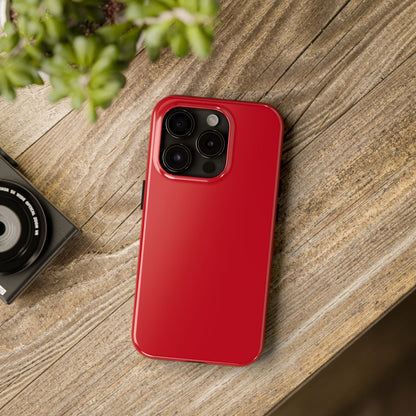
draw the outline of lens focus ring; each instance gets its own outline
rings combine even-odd
[[[167,117],[166,122],[166,127],[168,131],[172,136],[177,138],[186,136],[190,135],[193,131],[195,126],[195,121],[192,115],[188,111],[181,109],[182,110],[177,110],[173,112]]]
[[[25,269],[37,259],[41,253],[45,243],[47,234],[47,223],[45,214],[39,201],[29,190],[18,184],[10,181],[0,180],[0,275],[8,275]]]
[[[196,143],[197,149],[201,155],[207,158],[210,158],[218,156],[224,152],[225,148],[225,140],[221,133],[217,131],[211,130],[210,131],[206,131],[201,134],[198,138]]]
[[[171,146],[164,150],[162,157],[162,160],[164,164],[170,171],[175,172],[182,172],[189,168],[192,160],[192,156],[191,152],[187,146],[181,144],[177,144]]]
[[[15,212],[6,206],[0,203],[0,253],[6,252],[15,246],[18,242],[21,234],[22,228],[21,222]]]

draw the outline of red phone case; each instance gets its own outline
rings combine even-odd
[[[278,189],[283,132],[283,119],[273,107],[263,104],[178,96],[171,96],[160,101],[153,111],[143,211],[141,240],[132,335],[134,346],[146,357],[242,366],[252,363],[260,356],[263,346]],[[229,119],[229,134],[227,160],[224,172],[215,178],[198,178],[171,175],[162,168],[159,158],[163,117],[173,107],[206,108],[220,111]]]

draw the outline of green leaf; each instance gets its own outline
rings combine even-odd
[[[74,91],[70,94],[71,98],[71,104],[74,109],[79,109],[81,108],[84,101],[84,97],[81,91]]]
[[[179,32],[175,33],[169,37],[169,43],[174,54],[179,57],[182,57],[188,54],[188,43],[186,38],[184,34]]]
[[[147,4],[145,3],[142,8],[142,14],[144,14],[140,17],[156,17],[160,15],[163,12],[170,9],[167,6],[160,2],[153,0]]]
[[[31,75],[28,72],[21,68],[19,68],[15,65],[11,66],[9,66],[6,70],[6,75],[7,77],[11,82],[14,87],[23,87],[28,85],[32,83],[33,79]]]
[[[74,50],[69,44],[60,43],[55,46],[54,51],[54,58],[59,57],[64,60],[68,63],[72,64],[76,62],[77,60]]]
[[[88,117],[90,121],[91,122],[95,122],[97,119],[97,113],[94,104],[90,102],[88,106]]]
[[[91,37],[77,36],[74,40],[73,45],[77,60],[77,63],[82,67],[87,67],[91,65],[96,55],[97,51],[97,42],[95,38]]]
[[[7,21],[4,26],[4,33],[8,36],[12,36],[17,33],[16,27],[15,26],[11,21]]]
[[[49,101],[54,102],[55,102],[59,100],[68,96],[68,94],[62,92],[57,90],[53,90],[49,93],[48,97]]]
[[[40,61],[45,58],[42,50],[41,51],[40,47],[30,44],[26,44],[24,48],[27,53],[33,60],[32,59],[32,64],[34,65],[36,61],[36,66],[38,66]]]
[[[62,79],[58,77],[51,77],[50,79],[52,87],[53,87],[53,94],[50,95],[50,99],[53,100],[53,98],[60,97],[56,99],[59,99],[68,96],[70,91],[68,84]]]
[[[125,22],[125,23],[110,25],[103,26],[99,28],[95,33],[102,37],[105,41],[109,43],[113,43],[115,42],[127,32],[132,26],[131,22]]]
[[[64,37],[66,29],[62,20],[59,19],[54,17],[47,17],[44,21],[48,37],[47,41],[49,44],[53,44],[57,42],[62,38]]]
[[[0,51],[10,53],[14,47],[18,44],[19,40],[19,36],[14,28],[14,25],[10,22],[6,22],[4,30],[7,36],[0,37]]]
[[[10,82],[3,71],[0,71],[0,94],[10,101],[14,100],[16,96],[14,89]]]
[[[200,13],[205,15],[208,16],[215,16],[217,13],[219,8],[219,4],[217,0],[199,0],[199,9]]]
[[[161,23],[155,24],[145,29],[145,44],[150,47],[157,48],[164,48],[167,44],[167,33],[170,26],[172,22],[170,21],[166,21]]]
[[[159,47],[147,45],[146,47],[149,58],[152,62],[154,62],[158,60],[160,56],[162,47]]]
[[[30,69],[30,70],[32,77],[32,82],[35,84],[39,85],[43,85],[44,84],[43,80],[39,74],[37,69],[34,68],[29,66],[28,69]]]
[[[128,63],[135,57],[136,53],[136,46],[139,38],[143,30],[142,27],[134,27],[128,31],[125,35],[121,37],[117,43],[117,47],[119,51],[119,61],[122,61],[124,63]],[[128,65],[123,65],[126,67]]]
[[[196,13],[198,10],[198,0],[179,0],[179,5],[194,13]]]
[[[126,18],[129,20],[135,20],[141,18],[143,18],[143,5],[135,2],[129,2],[125,11]]]
[[[122,88],[120,84],[117,80],[112,80],[103,88],[95,90],[91,92],[91,99],[93,103],[97,106],[105,106],[111,103],[112,99],[116,97],[121,88]]]
[[[45,1],[47,9],[53,14],[57,16],[61,16],[63,13],[63,2],[60,0],[47,0]]]
[[[159,0],[159,2],[164,4],[167,8],[173,8],[178,6],[178,1],[176,0]]]
[[[190,45],[192,50],[195,55],[201,58],[205,58],[209,56],[211,48],[211,40],[210,36],[206,33],[202,27],[198,25],[186,26],[186,34]]]
[[[96,74],[110,70],[114,68],[117,61],[118,55],[118,51],[115,45],[109,45],[104,48],[96,62],[95,62],[91,68],[91,73]]]

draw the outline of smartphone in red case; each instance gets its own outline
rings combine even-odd
[[[263,346],[279,180],[279,173],[283,135],[283,120],[273,107],[264,104],[179,96],[170,96],[159,102],[153,111],[143,206],[142,228],[132,334],[133,343],[141,354],[153,358],[242,366],[250,364],[260,356]]]

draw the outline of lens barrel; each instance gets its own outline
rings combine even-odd
[[[172,136],[177,138],[181,137],[188,136],[192,133],[195,127],[195,121],[193,116],[187,111],[183,109],[178,110],[174,111],[167,117],[166,122],[166,127],[168,131]]]
[[[189,168],[192,160],[192,155],[190,149],[186,146],[182,144],[177,144],[169,147],[165,149],[163,153],[162,158],[164,164],[170,171],[178,173],[178,172],[182,172]]]
[[[224,152],[225,148],[225,140],[221,133],[213,130],[209,130],[202,133],[198,138],[196,144],[198,152],[203,156],[207,158],[210,158],[218,156]]]
[[[44,211],[38,199],[28,190],[20,185],[10,181],[0,180],[0,275],[8,275],[25,269],[38,258],[45,244],[47,233],[47,223]]]

